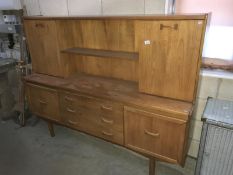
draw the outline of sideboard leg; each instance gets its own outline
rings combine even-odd
[[[54,137],[55,135],[54,131],[53,124],[51,121],[47,121],[48,125],[48,127],[51,137]]]
[[[154,158],[149,158],[149,175],[155,175],[155,164],[156,162]]]

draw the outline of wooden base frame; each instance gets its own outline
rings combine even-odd
[[[151,157],[149,157],[149,175],[156,175],[156,168],[155,170],[156,166],[156,162],[155,158]],[[47,120],[48,127],[49,131],[51,137],[55,137],[54,127],[53,126],[53,122]]]
[[[51,137],[54,137],[55,135],[53,124],[51,121],[47,121],[48,127]]]
[[[150,157],[149,160],[149,175],[156,175],[156,170],[155,172],[156,168],[155,170],[156,166],[156,160],[154,158]]]

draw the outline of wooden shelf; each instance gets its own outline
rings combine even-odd
[[[95,49],[83,48],[73,47],[75,48],[70,48],[60,51],[63,53],[69,53],[81,55],[86,56],[106,57],[113,58],[133,59],[138,59],[139,55],[137,52],[133,52],[115,51],[105,50],[99,49]]]

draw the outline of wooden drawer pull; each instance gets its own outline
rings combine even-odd
[[[66,108],[66,112],[67,111],[71,113],[76,113],[76,111],[69,108]]]
[[[112,107],[107,107],[103,105],[100,107],[104,110],[107,110],[112,111]]]
[[[107,133],[109,132],[102,131],[102,134],[108,136],[113,136],[113,134],[111,133]]]
[[[40,104],[46,105],[47,103],[47,102],[40,100],[38,100]]]
[[[175,25],[171,26],[160,24],[160,30],[163,30],[163,28],[168,28],[176,30],[178,30],[178,24],[173,24]]]
[[[68,120],[68,123],[74,125],[78,124],[78,122],[73,122],[75,121]]]
[[[74,99],[73,99],[69,97],[65,96],[65,100],[67,101],[74,102]]]
[[[157,137],[161,134],[157,133],[153,133],[146,130],[144,130],[145,134],[149,135],[153,137]]]
[[[109,124],[113,124],[113,120],[108,120],[104,118],[100,119],[105,123]]]

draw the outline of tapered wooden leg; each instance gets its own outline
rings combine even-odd
[[[47,121],[48,125],[48,127],[51,137],[54,137],[55,135],[53,125],[53,123],[49,121]]]
[[[149,161],[149,175],[155,175],[155,164],[156,162],[154,158],[150,158]]]

